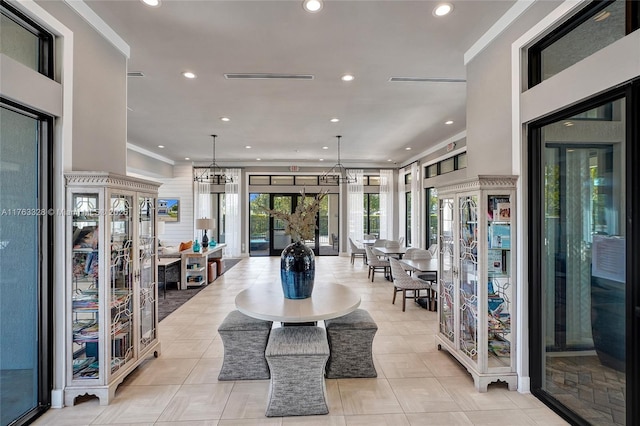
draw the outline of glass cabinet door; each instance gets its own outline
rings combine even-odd
[[[72,278],[72,306],[71,311],[72,335],[72,364],[71,368],[73,380],[100,380],[99,360],[100,336],[100,308],[98,254],[99,211],[101,211],[99,193],[73,193],[71,202],[72,214],[71,238]]]
[[[439,200],[440,219],[439,263],[440,261],[439,292],[439,328],[441,333],[452,342],[454,342],[454,276],[453,272],[454,258],[454,200],[451,198],[444,198]]]
[[[458,265],[459,305],[460,330],[459,339],[460,350],[474,362],[478,362],[478,321],[478,264],[477,260],[478,234],[478,195],[464,195],[458,199],[459,228],[458,233],[459,242]]]
[[[511,282],[511,209],[510,198],[508,194],[488,195],[487,200],[488,213],[487,236],[488,241],[487,258],[487,279],[488,357],[487,367],[491,368],[500,367],[511,367],[511,297],[512,293]]]
[[[140,342],[139,351],[142,352],[153,342],[157,335],[157,331],[155,327],[156,321],[156,287],[157,283],[156,276],[156,263],[155,216],[154,212],[155,206],[155,198],[146,196],[139,196],[138,199],[138,259],[137,259],[140,271],[139,289],[140,289],[139,301],[140,305],[139,312],[139,322]]]
[[[130,360],[134,358],[133,343],[133,278],[132,231],[131,227],[132,221],[132,197],[128,195],[113,194],[110,198],[109,223],[110,250],[109,269],[110,282],[108,287],[110,291],[110,334],[111,340],[110,344],[111,360],[110,371],[113,375]]]

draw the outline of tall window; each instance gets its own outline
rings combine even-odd
[[[411,239],[412,219],[412,207],[411,209],[412,202],[412,193],[407,191],[405,195],[406,217],[406,227],[405,231],[406,239],[406,245],[410,247],[412,243]]]
[[[437,191],[435,188],[427,188],[425,191],[426,209],[425,209],[427,217],[426,218],[426,246],[429,247],[434,244],[437,244],[438,221]]]
[[[380,231],[380,198],[379,194],[375,194],[364,194],[364,209],[363,224],[364,234],[378,236]]]
[[[539,42],[529,50],[529,86],[532,87],[609,45],[638,29],[640,25],[640,3],[636,1],[614,0],[616,1],[594,1],[566,24],[559,30],[553,32]]]

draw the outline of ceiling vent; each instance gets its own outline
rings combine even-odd
[[[130,71],[132,72],[127,72],[127,77],[144,77],[145,75],[140,71]]]
[[[258,73],[226,73],[224,75],[226,79],[274,79],[297,80],[313,80],[315,76],[311,75],[289,74],[280,74]]]
[[[445,83],[462,83],[466,82],[466,79],[444,78],[431,78],[409,77],[392,77],[388,80],[391,82],[422,82]]]

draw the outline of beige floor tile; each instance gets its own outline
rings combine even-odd
[[[179,385],[163,385],[161,386],[122,386],[117,389],[116,396],[94,422],[96,424],[110,424],[131,423],[156,422],[180,387]]]
[[[167,343],[162,346],[162,352],[161,357],[164,359],[187,358],[200,358],[205,352],[211,344],[214,338],[210,338],[205,340],[176,340]]]
[[[278,426],[282,425],[282,418],[265,418],[263,419],[232,419],[228,420],[222,419],[216,424],[219,426]]]
[[[390,385],[405,413],[425,412],[462,411],[456,402],[436,378],[410,378],[408,379],[388,379]]]
[[[269,379],[260,381],[240,382],[236,381],[221,418],[224,419],[264,419],[268,398]]]
[[[215,420],[193,421],[186,421],[164,422],[158,422],[154,423],[154,426],[216,426],[220,424],[216,418]]]
[[[394,393],[386,379],[340,379],[338,383],[344,411],[344,415],[365,414],[402,413],[402,409]]]
[[[540,408],[528,409],[523,409],[522,412],[528,416],[534,421],[536,425],[545,426],[554,426],[567,425],[571,424],[567,422],[550,410],[545,406]]]
[[[425,364],[416,353],[409,353],[407,354],[377,354],[375,358],[386,378],[401,378],[424,377],[433,377],[433,373],[429,370]]]
[[[331,416],[340,416],[344,414],[340,392],[338,383],[338,379],[325,379],[326,395],[327,400],[327,404],[329,408],[329,412]]]
[[[195,384],[218,383],[218,376],[223,363],[223,358],[203,358],[200,359],[184,382],[184,384]]]
[[[345,416],[346,424],[348,426],[409,426],[410,424],[405,414],[381,414],[377,415],[357,415]]]
[[[373,342],[373,353],[376,354],[405,353],[411,353],[413,352],[410,345],[407,342],[403,336],[394,335],[376,335]]]
[[[328,415],[307,416],[291,417],[286,417],[282,418],[282,425],[295,426],[293,425],[316,426],[346,426],[345,419],[343,416],[339,416],[330,414]]]
[[[149,360],[136,368],[128,377],[124,385],[134,385],[138,386],[151,385],[156,385],[183,384],[198,362],[198,359],[179,359],[165,358],[161,357]]]
[[[75,426],[88,425],[102,413],[108,407],[100,405],[98,398],[91,398],[78,403],[74,406],[66,407],[62,408],[50,409],[33,423],[35,425],[60,426]]]
[[[461,412],[437,412],[433,413],[417,413],[407,414],[407,417],[411,426],[456,426],[473,425],[473,424],[465,413]],[[505,426],[510,425],[506,420],[499,424]]]
[[[473,425],[480,426],[494,426],[498,424],[503,425],[507,424],[510,426],[516,426],[537,425],[532,418],[531,418],[521,410],[506,410],[484,411],[473,411],[465,413],[471,421]]]
[[[219,419],[221,416],[233,387],[233,383],[219,383],[215,384],[189,385],[183,385],[173,397],[158,420],[161,421],[187,421],[210,420]]]

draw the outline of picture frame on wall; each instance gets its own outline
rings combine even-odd
[[[179,198],[159,198],[158,200],[157,215],[158,221],[169,222],[179,222],[180,214],[180,202]]]

